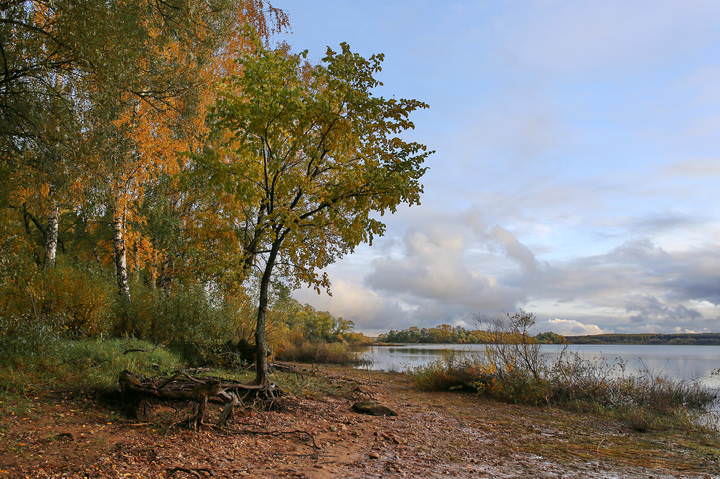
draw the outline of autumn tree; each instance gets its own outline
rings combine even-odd
[[[259,276],[256,330],[256,383],[268,385],[268,369],[265,327],[271,279],[276,272],[296,283],[305,283],[317,288],[329,286],[329,281],[322,269],[360,244],[385,232],[379,216],[395,210],[399,204],[419,205],[422,190],[423,162],[430,153],[424,145],[403,139],[400,134],[414,127],[409,117],[415,110],[428,107],[421,101],[410,99],[388,99],[374,93],[381,84],[374,76],[381,71],[382,54],[364,58],[342,43],[339,53],[329,48],[318,65],[306,63],[306,53],[291,54],[284,49],[261,49],[256,54],[239,57],[243,72],[226,80],[211,114],[212,137],[206,149],[205,164],[214,171],[216,180],[246,205],[244,214],[234,220],[243,226],[244,267],[257,267]]]
[[[19,0],[8,0],[0,3],[0,152],[0,162],[17,167],[22,159],[20,152],[27,146],[34,146],[34,142],[42,138],[43,118],[49,103],[63,98],[65,92],[61,91],[67,84],[66,78],[72,76],[77,56],[66,39],[68,33],[57,25],[57,11],[51,7],[54,2]]]
[[[45,264],[54,264],[62,205],[70,206],[77,198],[78,180],[84,176],[88,196],[100,204],[99,211],[112,210],[112,248],[120,294],[129,299],[127,243],[151,245],[134,231],[128,236],[129,225],[143,221],[136,211],[145,187],[164,174],[173,174],[183,168],[177,153],[191,149],[204,128],[207,105],[213,102],[214,83],[222,76],[233,73],[238,66],[234,59],[240,51],[254,44],[245,40],[250,36],[267,39],[271,33],[287,25],[287,16],[264,0],[215,0],[206,3],[187,0],[109,0],[11,0],[0,3],[0,166],[23,188],[40,191],[32,210],[13,204],[35,218],[43,244]],[[91,153],[79,157],[77,144],[92,144]],[[94,175],[76,175],[71,167]]]
[[[49,266],[54,266],[58,242],[60,216],[63,198],[70,197],[70,190],[80,175],[74,167],[79,165],[78,156],[81,133],[75,82],[79,77],[78,49],[69,40],[72,32],[61,24],[59,10],[63,2],[31,1],[4,1],[0,6],[0,61],[2,75],[0,79],[0,160],[11,183],[17,185],[3,191],[10,206],[21,214],[28,239],[31,243],[41,243],[45,254],[35,254],[37,261]],[[35,228],[40,235],[35,235]]]
[[[99,48],[88,79],[89,102],[92,106],[87,116],[91,118],[103,157],[101,162],[107,201],[112,211],[112,247],[119,293],[128,300],[130,296],[128,273],[128,238],[138,239],[138,235],[127,236],[130,223],[142,223],[137,207],[143,196],[144,189],[161,175],[174,175],[183,167],[178,153],[191,149],[204,124],[206,106],[212,99],[213,86],[218,75],[227,73],[226,57],[230,52],[236,54],[244,48],[248,29],[267,33],[269,21],[265,15],[272,14],[280,26],[285,20],[277,10],[264,11],[264,1],[254,0],[237,1],[223,0],[210,3],[178,0],[167,2],[134,1],[97,3],[93,7],[104,20],[95,28],[105,42]]]

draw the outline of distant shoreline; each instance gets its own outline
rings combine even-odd
[[[608,334],[573,336],[564,336],[568,344],[622,344],[645,345],[720,345],[720,333],[679,333],[675,334]]]
[[[620,344],[635,345],[695,345],[699,346],[720,345],[720,333],[684,333],[654,334],[636,333],[634,334],[609,334],[566,336],[557,335],[562,340],[550,341],[545,341],[532,338],[541,344],[571,344],[616,345]],[[402,346],[410,344],[493,344],[488,342],[473,342],[451,341],[434,342],[420,341],[399,341],[387,342],[377,341],[370,344],[372,346]]]

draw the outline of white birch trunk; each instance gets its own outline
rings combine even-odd
[[[48,220],[46,232],[45,255],[45,265],[47,268],[51,268],[55,265],[57,252],[58,235],[59,227],[59,207],[55,199],[51,196],[51,208]]]
[[[130,300],[130,290],[128,280],[127,257],[124,232],[125,232],[125,224],[124,211],[117,211],[116,209],[113,220],[113,242],[114,258],[118,288],[119,294],[126,299]]]

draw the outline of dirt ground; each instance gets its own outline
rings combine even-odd
[[[0,477],[55,478],[308,478],[605,478],[720,477],[720,439],[676,434],[639,434],[613,422],[558,410],[508,405],[480,398],[471,394],[418,392],[403,375],[325,367],[319,371],[341,392],[328,396],[287,398],[279,411],[256,411],[237,415],[231,429],[239,432],[228,435],[211,429],[196,432],[149,423],[133,422],[94,400],[64,397],[57,394],[37,398],[32,414],[9,416],[0,419]],[[398,417],[375,417],[353,413],[350,408],[354,400],[373,398],[398,411]]]

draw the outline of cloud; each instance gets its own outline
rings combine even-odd
[[[601,254],[575,257],[564,261],[541,261],[527,245],[508,229],[498,225],[487,227],[476,208],[457,214],[439,214],[420,216],[409,222],[402,238],[389,240],[386,248],[377,250],[364,275],[353,280],[335,279],[333,298],[308,300],[334,313],[355,321],[359,328],[373,331],[407,327],[411,325],[428,326],[441,323],[472,324],[472,318],[478,315],[493,317],[522,307],[538,314],[537,330],[552,330],[565,334],[595,334],[603,332],[668,332],[680,330],[708,331],[716,329],[720,302],[720,244],[681,250],[667,250],[648,239],[627,241]],[[678,221],[672,217],[664,219],[652,216],[636,222],[661,227]]]
[[[605,332],[602,328],[594,324],[586,324],[576,320],[571,320],[558,318],[554,318],[537,324],[535,329],[540,330],[551,330],[559,334],[566,335],[576,335],[601,334]]]
[[[664,324],[668,323],[672,325],[685,322],[692,322],[702,318],[702,314],[699,312],[682,304],[668,304],[653,296],[639,296],[628,301],[626,308],[629,312],[635,313],[629,319],[633,322],[649,322],[657,324]]]
[[[385,330],[395,327],[403,328],[409,321],[413,321],[407,308],[403,308],[402,304],[360,284],[342,279],[335,279],[332,285],[332,297],[325,293],[317,294],[314,290],[307,288],[299,291],[294,295],[299,301],[309,303],[318,309],[330,311],[335,315],[355,322],[358,327],[367,331]]]
[[[480,309],[499,312],[513,309],[522,294],[511,286],[500,284],[494,275],[475,268],[470,260],[468,240],[473,232],[461,226],[451,230],[444,230],[438,227],[409,231],[404,238],[404,248],[400,256],[380,258],[374,261],[370,272],[365,279],[365,285],[387,295],[393,295],[416,309],[414,316],[421,320],[434,321],[456,319]]]
[[[647,234],[655,233],[695,226],[704,223],[708,219],[697,216],[674,212],[668,212],[664,213],[653,213],[642,217],[632,218],[625,222],[625,226],[629,232]]]
[[[499,226],[495,226],[490,233],[493,238],[504,248],[508,257],[517,261],[525,270],[532,271],[536,270],[538,266],[537,261],[534,254],[527,246],[523,244],[508,230]]]

